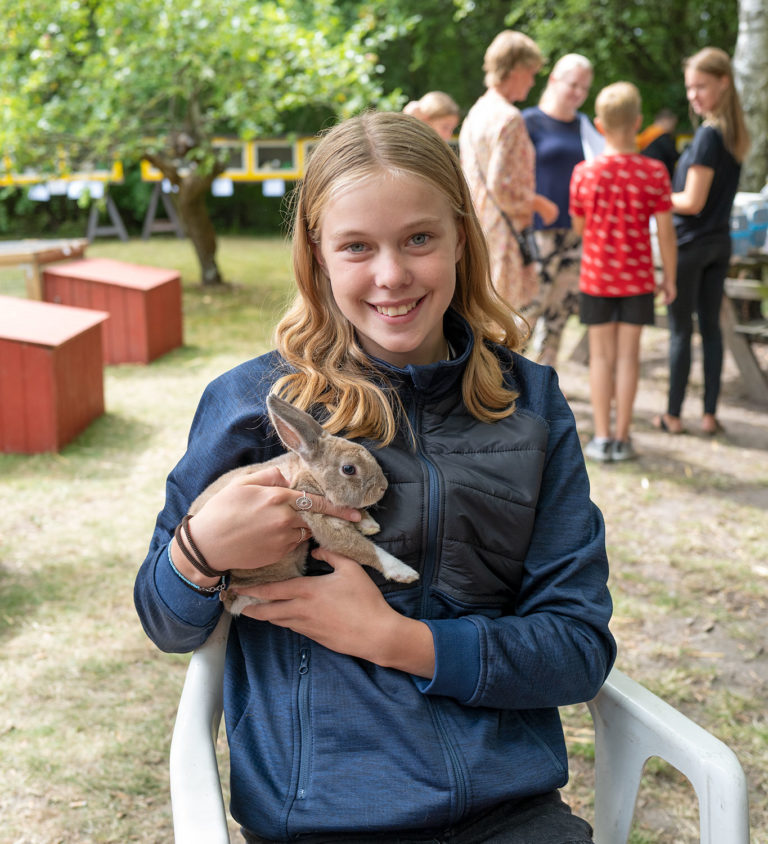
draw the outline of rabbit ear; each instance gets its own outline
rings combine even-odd
[[[320,439],[325,433],[324,429],[310,415],[275,395],[270,394],[267,398],[267,406],[271,420],[279,437],[286,448],[296,453],[306,460],[311,458],[318,452]]]

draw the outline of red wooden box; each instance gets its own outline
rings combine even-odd
[[[30,453],[56,451],[80,433],[96,418],[104,413],[102,345],[102,324],[108,319],[106,313],[10,297],[0,296],[0,452]]]
[[[104,362],[108,364],[127,363],[146,363],[182,345],[182,324],[181,281],[177,271],[107,259],[84,259],[47,266],[43,272],[43,297],[45,301],[105,311],[110,315],[104,326]]]

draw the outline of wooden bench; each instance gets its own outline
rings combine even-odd
[[[0,266],[20,265],[24,270],[28,297],[32,299],[42,299],[41,267],[48,263],[65,259],[82,257],[88,244],[88,240],[80,239],[26,239],[0,242]]]
[[[80,433],[96,418],[104,413],[102,346],[102,326],[108,315],[103,312],[55,305],[0,295],[0,451],[27,454],[58,450]]]
[[[768,300],[768,282],[760,278],[746,278],[745,273],[755,269],[762,273],[761,266],[743,268],[738,278],[727,277],[725,284],[725,295],[721,315],[721,324],[725,341],[738,366],[746,389],[751,397],[764,404],[768,404],[768,375],[761,365],[752,344],[768,342],[768,320],[762,313],[762,303]]]
[[[45,301],[106,311],[110,317],[104,325],[103,361],[108,364],[131,363],[147,363],[182,345],[182,308],[180,275],[177,271],[107,259],[86,259],[47,266],[43,273],[43,297]]]

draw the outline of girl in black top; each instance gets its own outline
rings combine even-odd
[[[704,403],[701,430],[711,436],[723,430],[716,417],[723,356],[723,348],[719,319],[725,279],[731,254],[730,215],[739,180],[741,165],[749,146],[749,140],[728,54],[717,48],[707,47],[685,61],[685,86],[693,122],[702,121],[691,144],[682,154],[674,177],[672,199],[678,243],[677,298],[668,307],[670,338],[670,380],[667,412],[655,417],[654,426],[671,433],[683,433],[681,411],[690,372],[691,356],[692,314],[696,311],[702,342],[704,377]]]

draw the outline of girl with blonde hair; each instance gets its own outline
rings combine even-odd
[[[557,707],[595,696],[615,657],[602,518],[592,502],[575,422],[552,372],[519,356],[516,322],[491,285],[485,242],[456,155],[430,128],[407,114],[368,113],[333,127],[316,146],[294,204],[293,259],[297,288],[295,301],[277,328],[277,349],[237,367],[207,386],[193,423],[186,454],[168,478],[166,502],[135,586],[136,605],[147,634],[165,651],[189,651],[207,639],[223,611],[216,595],[233,567],[254,569],[270,564],[306,540],[301,508],[357,521],[360,513],[332,506],[321,496],[289,489],[277,470],[262,470],[225,486],[187,523],[210,577],[179,553],[173,531],[194,498],[212,479],[237,466],[268,459],[283,450],[267,422],[266,397],[275,391],[309,411],[329,429],[357,438],[374,453],[389,482],[372,514],[381,526],[375,542],[420,573],[417,583],[394,583],[321,546],[307,554],[308,573],[318,574],[241,590],[261,600],[232,620],[225,673],[225,712],[230,751],[231,810],[249,844],[285,842],[380,844],[436,838],[458,844],[535,840],[544,844],[589,844],[591,829],[563,803],[558,790],[567,780],[567,758]]]
[[[430,126],[447,142],[451,139],[460,119],[460,109],[456,102],[447,93],[440,91],[430,91],[422,96],[419,100],[411,101],[402,109],[404,113],[415,117]]]
[[[666,412],[654,417],[653,424],[660,430],[679,435],[684,429],[681,414],[690,373],[693,316],[696,312],[702,347],[704,386],[701,432],[707,435],[716,435],[724,430],[716,415],[719,396],[723,357],[723,345],[719,317],[731,252],[730,227],[731,208],[738,188],[742,162],[749,148],[749,140],[739,96],[735,86],[730,57],[720,48],[706,47],[684,61],[685,87],[693,122],[698,125],[692,142],[681,154],[674,177],[672,199],[678,247],[677,298],[668,307],[670,338],[670,379]]]

